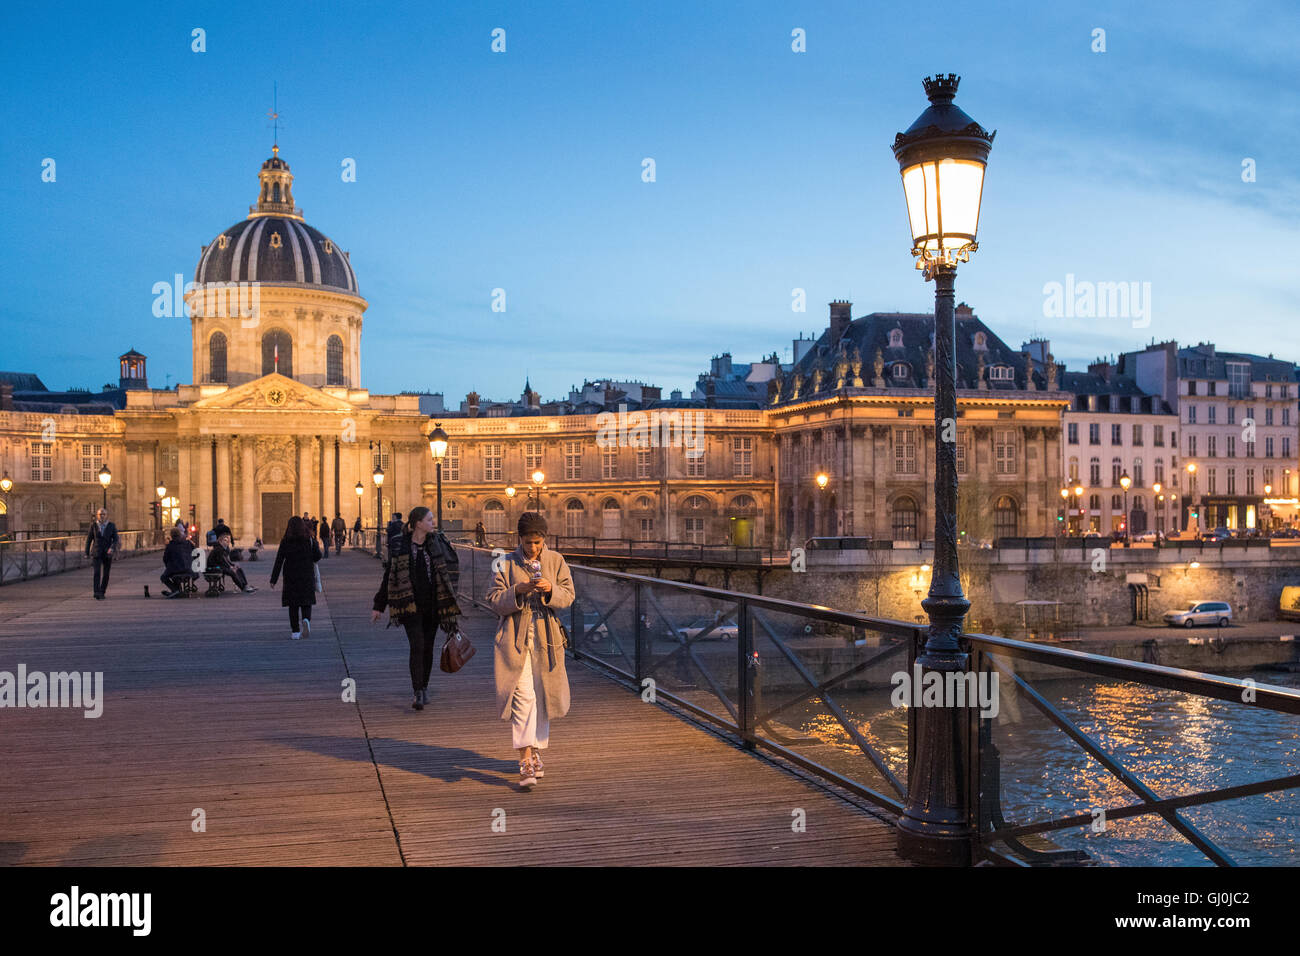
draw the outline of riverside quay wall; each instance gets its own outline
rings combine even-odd
[[[1133,621],[1135,600],[1139,607],[1139,620],[1159,623],[1165,612],[1202,600],[1228,601],[1232,606],[1235,622],[1276,620],[1283,586],[1300,586],[1300,545],[1252,542],[1252,546],[1197,544],[1156,548],[1150,545],[1110,546],[1103,542],[1068,539],[1062,543],[1031,539],[1023,547],[961,550],[962,586],[972,606],[966,624],[967,630],[1014,637],[1041,636],[1083,628],[1125,625]],[[928,591],[933,553],[929,548],[896,548],[885,550],[807,550],[804,573],[783,568],[764,575],[764,595],[909,622],[925,620],[921,602]],[[744,572],[734,572],[730,587],[751,592],[754,584]],[[696,583],[723,586],[721,572],[698,572]],[[1061,603],[1022,606],[1025,601]]]

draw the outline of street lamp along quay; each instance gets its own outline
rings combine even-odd
[[[101,484],[103,491],[103,501],[102,506],[106,511],[107,505],[106,496],[107,488],[111,482],[111,473],[106,464],[101,464],[101,468],[98,474],[98,478]]]
[[[383,529],[382,512],[382,495],[381,491],[385,476],[380,463],[382,459],[382,442],[378,442],[378,454],[376,458],[376,465],[372,474],[372,478],[376,491],[376,557],[382,556],[382,533]]]
[[[435,463],[436,483],[437,527],[440,533],[443,529],[442,504],[442,465],[448,450],[449,436],[436,421],[429,435],[429,449]]]
[[[892,148],[901,170],[914,258],[926,281],[935,281],[935,533],[933,568],[928,597],[921,603],[929,618],[927,641],[915,665],[940,676],[969,669],[969,657],[958,644],[969,602],[961,589],[957,548],[957,481],[955,442],[942,439],[956,418],[956,346],[954,302],[956,267],[978,249],[976,238],[986,164],[994,136],[953,104],[960,77],[950,74],[924,78],[923,84],[930,105],[906,131],[897,135]],[[916,707],[916,751],[906,804],[898,823],[898,851],[905,859],[932,864],[969,865],[975,836],[969,822],[961,741],[966,728],[963,711],[957,708]]]

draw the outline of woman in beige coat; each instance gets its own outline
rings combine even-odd
[[[524,513],[518,521],[519,548],[502,560],[502,567],[495,574],[485,601],[502,618],[495,638],[494,665],[497,705],[501,719],[511,721],[513,745],[520,753],[520,786],[529,790],[544,773],[541,752],[549,745],[549,721],[566,715],[571,701],[565,666],[565,638],[556,612],[572,605],[575,595],[570,570],[561,554],[545,549],[546,522],[542,514]]]

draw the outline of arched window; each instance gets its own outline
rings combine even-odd
[[[326,385],[339,386],[344,385],[343,356],[343,339],[337,335],[332,335],[328,338],[326,348],[327,370]]]
[[[635,510],[642,511],[650,511],[654,510],[654,505],[652,499],[644,494],[636,498],[633,506]]]
[[[708,509],[709,505],[708,499],[698,495],[694,495],[685,499],[682,505],[682,510],[688,513],[684,518],[684,532],[686,541],[693,544],[706,544],[706,519],[702,512]]]
[[[1089,484],[1095,487],[1101,485],[1101,467],[1099,457],[1094,456],[1090,460],[1090,475]]]
[[[740,494],[735,497],[731,503],[731,509],[736,512],[741,513],[751,513],[757,510],[757,505],[755,499],[751,496],[747,494]]]
[[[277,358],[278,360],[278,373],[287,377],[292,377],[292,340],[288,333],[279,329],[274,329],[265,333],[262,338],[262,374],[267,375],[277,371]]]
[[[898,379],[907,378],[910,370],[908,365],[902,362],[893,364],[891,373],[893,378]]]
[[[484,503],[481,520],[487,533],[503,533],[507,530],[506,525],[506,512],[502,503],[496,500],[489,500]]]
[[[585,516],[585,511],[581,502],[576,499],[570,499],[566,506],[565,513],[565,536],[570,537],[582,536],[584,530]]]
[[[617,500],[613,498],[606,498],[602,504],[601,517],[601,538],[616,539],[622,537],[621,518],[621,508]]]
[[[892,540],[897,541],[918,541],[918,511],[916,503],[912,497],[904,496],[895,501],[892,511]]]
[[[213,383],[227,383],[227,338],[223,332],[217,331],[209,339],[209,381]]]
[[[1003,495],[998,498],[995,504],[994,515],[994,530],[995,538],[1010,537],[1018,537],[1018,507],[1014,499],[1009,496]]]
[[[1077,456],[1069,458],[1068,473],[1068,480],[1076,483],[1079,479],[1079,458]]]

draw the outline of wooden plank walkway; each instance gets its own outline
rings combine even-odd
[[[430,705],[421,713],[410,709],[404,633],[369,623],[369,606],[381,570],[376,559],[355,551],[321,562],[326,592],[315,610],[311,640],[291,642],[279,591],[268,590],[269,559],[243,565],[260,592],[164,602],[153,560],[115,565],[108,600],[93,601],[89,570],[0,587],[0,671],[103,671],[103,715],[89,720],[80,709],[0,709],[0,864],[45,865],[584,865],[898,865],[892,827],[842,798],[656,706],[583,665],[570,665],[573,711],[553,725],[546,777],[533,792],[519,793],[508,724],[496,718],[492,689],[492,617],[476,610],[466,622],[480,653],[459,675],[433,674]],[[807,831],[794,834],[790,822],[796,807],[806,812]],[[356,680],[356,703],[343,701],[343,680]],[[206,815],[203,833],[191,828],[197,808]]]

